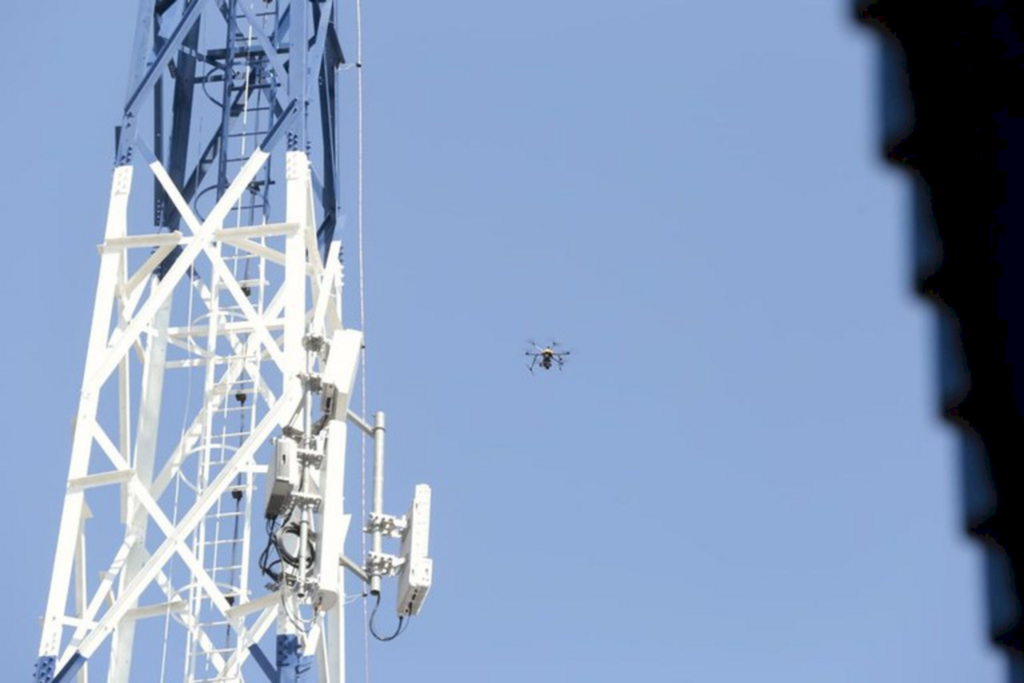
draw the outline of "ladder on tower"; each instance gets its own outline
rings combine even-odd
[[[205,404],[220,406],[208,413],[202,437],[194,450],[198,460],[195,494],[201,495],[208,483],[214,480],[249,436],[257,419],[261,385],[261,353],[258,346],[249,345],[251,332],[228,329],[227,324],[245,322],[246,316],[221,279],[215,277],[211,289],[199,288],[209,313],[202,318],[208,323]],[[249,468],[239,474],[218,498],[215,505],[198,528],[193,540],[193,551],[210,578],[231,606],[249,601],[249,570],[252,500],[254,488],[253,469]],[[234,628],[200,586],[193,584],[189,587],[190,610],[203,637],[189,636],[186,667],[188,683],[224,683],[242,680],[240,667],[236,665],[226,670],[227,662],[241,659],[240,645]],[[264,307],[265,265],[263,258],[234,248],[232,254],[222,257],[238,284],[260,314]],[[241,362],[242,372],[229,372],[228,365]]]

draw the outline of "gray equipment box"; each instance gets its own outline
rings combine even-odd
[[[284,511],[293,492],[298,484],[299,469],[298,444],[289,438],[278,438],[274,444],[274,455],[271,459],[268,469],[266,483],[266,493],[265,516],[270,519],[280,516]]]

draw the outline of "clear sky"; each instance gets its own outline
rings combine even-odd
[[[881,163],[874,35],[855,25],[848,1],[741,2],[526,0],[515,3],[366,1],[367,293],[370,405],[389,412],[388,506],[402,508],[418,480],[433,484],[435,586],[423,614],[400,640],[371,648],[373,681],[574,681],[797,682],[1001,681],[1004,662],[985,640],[980,551],[963,535],[955,438],[938,418],[932,312],[911,290],[908,181]],[[70,447],[69,431],[82,373],[111,167],[112,130],[123,102],[136,9],[128,0],[9,4],[0,70],[0,129],[5,132],[0,187],[8,259],[0,274],[5,299],[3,399],[8,515],[5,670],[25,681],[36,655]],[[564,372],[530,375],[522,351],[530,339],[558,338],[574,351]],[[353,656],[362,647],[358,610],[350,611]]]

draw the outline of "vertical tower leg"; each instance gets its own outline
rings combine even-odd
[[[71,459],[68,477],[69,481],[88,475],[96,414],[102,382],[94,376],[106,350],[119,276],[122,267],[123,251],[107,250],[102,255],[85,369],[78,410],[75,420]],[[85,503],[84,490],[69,487],[65,495],[51,580],[50,590],[43,622],[43,629],[35,680],[45,683],[52,679],[57,656],[60,652],[73,560],[81,533]],[[127,213],[133,170],[129,165],[114,170],[105,235],[108,241],[124,237],[127,232]]]
[[[142,395],[138,419],[138,436],[134,461],[135,472],[140,483],[148,489],[153,484],[154,467],[162,401],[167,349],[167,334],[171,313],[171,299],[168,299],[159,309],[154,319],[144,360]],[[148,515],[144,508],[130,492],[127,510],[126,542],[134,541],[121,577],[121,590],[133,580],[143,566],[146,558],[144,550],[147,533]],[[110,669],[107,683],[128,683],[131,666],[136,620],[124,620],[113,636]]]

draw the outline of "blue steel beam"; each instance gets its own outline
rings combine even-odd
[[[126,101],[130,98],[138,84],[143,78],[154,38],[154,26],[158,12],[155,7],[154,0],[139,0],[139,7],[135,38],[133,44],[131,64],[126,95]]]
[[[277,669],[280,683],[303,683],[311,679],[309,675],[316,657],[303,656],[300,642],[297,635],[278,635],[277,640]]]
[[[188,152],[191,135],[195,82],[197,63],[195,53],[198,46],[200,22],[197,22],[183,41],[183,48],[179,54],[175,71],[175,82],[172,106],[172,120],[168,160],[166,164],[169,176],[179,188],[183,185],[188,161]],[[154,212],[156,225],[174,230],[179,228],[179,216],[168,199],[162,185],[155,180]],[[158,158],[162,158],[159,145],[156,149]],[[155,108],[158,117],[161,108],[158,104]],[[157,88],[158,94],[162,86],[159,82]],[[173,209],[173,214],[169,215],[168,209]]]
[[[323,175],[323,185],[320,198],[323,209],[322,219],[317,232],[319,248],[325,259],[336,229],[340,208],[337,202],[340,194],[339,174],[337,168],[337,119],[336,102],[337,92],[335,75],[339,66],[344,65],[344,56],[337,38],[338,6],[333,0],[327,0],[323,9],[314,3],[314,18],[317,22],[317,42],[314,46],[314,63],[318,65],[318,83],[321,127],[321,137],[324,142]]]
[[[202,9],[211,0],[197,0],[185,8],[183,16],[167,41],[163,43],[154,61],[150,64],[125,105],[117,159],[119,165],[129,163],[131,146],[137,134],[137,125],[138,111],[160,76],[170,61],[178,52],[182,43],[202,14]]]
[[[278,50],[274,45],[271,39],[262,28],[250,9],[243,3],[240,7],[245,16],[250,27],[252,28],[254,37],[270,61],[279,78],[284,78],[288,71],[287,66],[287,62],[283,60]]]
[[[290,98],[301,102],[301,120],[298,127],[292,131],[289,141],[289,150],[307,151],[306,131],[308,119],[308,53],[306,47],[310,36],[309,25],[309,13],[305,10],[310,0],[291,0],[292,13],[295,22],[290,28],[289,34],[290,46],[295,51],[291,56],[288,83],[288,90]]]
[[[251,657],[258,664],[270,683],[279,683],[280,677],[279,673],[274,665],[263,651],[258,644],[254,644],[249,647]]]
[[[322,65],[328,35],[333,29],[333,12],[334,0],[323,0],[323,3],[312,3],[315,28],[315,36],[312,48],[309,53],[310,70],[315,65]],[[306,84],[307,89],[306,96],[310,97],[309,88],[313,79],[307,77]]]
[[[222,133],[219,128],[208,136],[206,143],[201,147],[202,151],[187,173],[182,173],[181,177],[186,178],[182,183],[175,174],[171,176],[178,186],[184,198],[190,202],[194,200],[207,175],[209,170],[216,162],[222,142]],[[165,226],[172,229],[176,229],[179,216],[176,208],[171,204],[166,207],[165,220]],[[279,119],[284,116],[286,109],[291,103],[285,101],[284,106],[278,106],[275,101],[274,117]],[[244,92],[239,91],[229,105],[233,111],[240,107]],[[187,149],[180,149],[183,160],[187,155]],[[255,73],[250,78],[255,78]],[[236,116],[233,121],[237,122]]]
[[[146,101],[143,89],[161,63],[166,63],[175,81],[168,151],[167,171],[190,203],[215,188],[201,189],[211,169],[216,169],[216,188],[218,195],[228,180],[227,140],[233,133],[244,103],[243,91],[233,92],[230,85],[235,62],[254,65],[245,92],[249,93],[264,87],[274,101],[273,119],[278,120],[289,103],[286,93],[298,91],[305,96],[298,98],[301,114],[289,125],[289,148],[310,147],[310,142],[317,142],[324,153],[313,171],[317,180],[316,197],[321,203],[318,241],[324,255],[335,233],[339,212],[339,175],[337,171],[336,108],[336,72],[345,61],[337,34],[337,3],[332,0],[316,2],[281,0],[281,9],[269,27],[263,27],[261,17],[243,2],[218,0],[214,3],[226,26],[232,26],[238,34],[252,30],[252,43],[232,50],[230,28],[220,46],[199,46],[198,41],[200,18],[196,1],[184,8],[168,38],[152,40],[160,44],[159,55],[153,59],[132,96],[136,104]],[[195,134],[192,125],[195,87],[207,88],[220,82],[221,124],[202,147],[189,152]],[[166,200],[162,187],[157,193],[154,214],[157,225],[176,231],[180,221],[176,208]],[[313,99],[318,100],[315,112],[319,118],[319,140],[301,143]],[[293,7],[307,5],[309,11],[304,13],[307,39],[291,35]],[[128,129],[119,142],[121,156],[129,154],[134,132]],[[307,68],[298,67],[291,73],[291,59],[301,52],[306,58]],[[175,7],[174,1],[155,4],[154,11],[169,11]],[[161,141],[155,140],[151,146],[158,158],[163,158]],[[199,76],[196,70],[201,63],[215,70]],[[194,22],[186,38],[178,39],[188,22]],[[177,44],[177,59],[173,61],[169,50]],[[318,87],[312,89],[314,68]],[[296,49],[296,45],[306,45],[306,50]],[[304,22],[294,22],[295,30]]]

